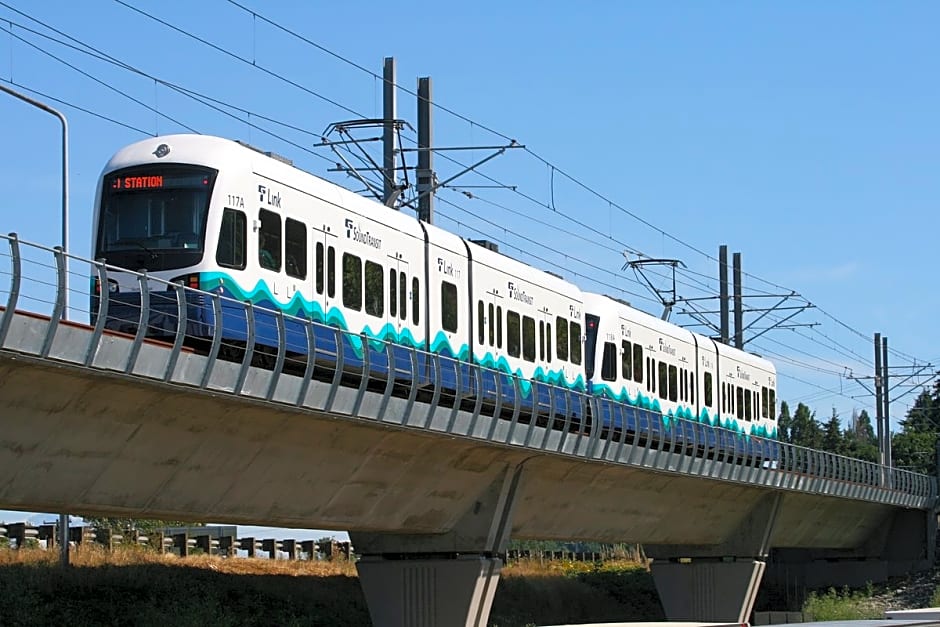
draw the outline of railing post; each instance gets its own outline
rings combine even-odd
[[[125,368],[125,373],[130,374],[132,371],[149,326],[149,284],[146,270],[142,270],[137,276],[140,293],[140,310],[138,326]]]
[[[19,250],[19,241],[16,233],[12,232],[8,234],[11,258],[11,281],[6,308],[0,321],[0,348],[4,344],[10,325],[14,316],[19,295],[21,280],[21,258]]]
[[[106,325],[109,306],[110,292],[107,276],[106,262],[102,259],[98,259],[93,265],[96,271],[98,286],[98,301],[97,316],[95,326],[87,348],[84,364],[86,367],[91,366],[104,329]]]
[[[66,280],[65,257],[63,249],[60,245],[53,248],[57,274],[56,287],[56,297],[50,321],[41,351],[40,355],[44,358],[48,356],[59,325],[59,321],[63,319],[63,315],[66,310],[67,293],[66,290]]]

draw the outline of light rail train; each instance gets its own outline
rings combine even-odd
[[[581,290],[577,285],[502,254],[486,242],[469,241],[297,169],[287,161],[231,140],[199,135],[173,135],[143,140],[119,150],[104,168],[97,192],[92,243],[96,260],[225,297],[219,320],[208,299],[187,291],[187,339],[192,347],[206,346],[218,321],[224,342],[220,357],[238,359],[248,347],[260,362],[278,353],[277,311],[281,313],[291,363],[304,365],[309,345],[301,319],[314,321],[316,342],[346,356],[341,365],[351,376],[365,367],[407,385],[434,384],[462,399],[480,397],[489,406],[509,406],[520,401],[608,432],[643,429],[655,436],[675,428],[723,427],[741,436],[776,437],[776,372],[771,362],[650,316],[614,298]],[[93,283],[91,313],[97,315],[99,290],[108,289],[107,328],[135,333],[140,313],[140,288],[136,275],[110,271],[107,287]],[[176,333],[177,303],[173,290],[163,299],[150,298],[149,337],[171,337]],[[622,402],[627,410],[592,416],[576,398],[586,393]],[[432,359],[414,359],[417,354],[435,354],[449,366],[432,373]],[[254,304],[255,325],[246,324],[245,301]],[[341,328],[344,347],[336,346],[335,326]],[[482,366],[483,377],[468,364]]]

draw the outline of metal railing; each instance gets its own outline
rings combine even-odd
[[[416,428],[507,445],[660,471],[927,509],[933,506],[938,491],[933,477],[670,417],[667,424],[658,413],[375,338],[185,286],[70,255],[61,250],[24,242],[14,234],[5,237],[7,267],[0,266],[0,305],[6,304],[0,319],[0,350],[15,351],[83,366],[299,407],[323,413]],[[80,303],[82,298],[66,298],[66,256],[73,271],[88,286],[90,309],[65,309],[65,302]],[[119,299],[107,287],[116,271],[136,277],[139,296]]]

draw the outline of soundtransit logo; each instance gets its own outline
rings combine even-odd
[[[519,301],[532,306],[534,302],[534,298],[526,294],[524,290],[518,289],[511,280],[508,284],[509,299]]]
[[[346,218],[345,223],[347,238],[357,242],[380,250],[382,245],[382,240],[370,234],[370,232],[362,230],[361,226],[354,223],[352,219]]]

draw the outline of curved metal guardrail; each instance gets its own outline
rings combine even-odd
[[[8,269],[1,268],[0,305],[6,300],[0,323],[0,348],[87,367],[295,406],[321,412],[369,420],[593,460],[779,489],[821,494],[924,509],[933,508],[938,491],[933,477],[807,448],[737,434],[723,429],[671,418],[669,427],[653,411],[637,420],[644,410],[535,381],[522,382],[518,377],[441,356],[368,338],[333,327],[149,277],[146,272],[135,273],[140,290],[137,322],[133,334],[109,331],[109,273],[119,268],[67,254],[60,249],[24,242],[14,234],[4,236]],[[64,310],[70,277],[78,276],[91,292],[97,280],[101,297],[92,298],[93,316],[85,309]],[[243,316],[244,341],[235,346],[222,337],[222,323],[236,313]],[[49,316],[39,337],[19,337],[14,319]],[[277,337],[277,349],[256,349],[257,337]],[[189,314],[194,303],[212,314],[194,322]],[[166,331],[165,342],[154,343],[147,331]],[[192,325],[196,324],[206,337],[193,345]],[[629,429],[605,428],[600,416]],[[73,274],[66,277],[66,255]],[[153,325],[158,308],[159,325]]]

